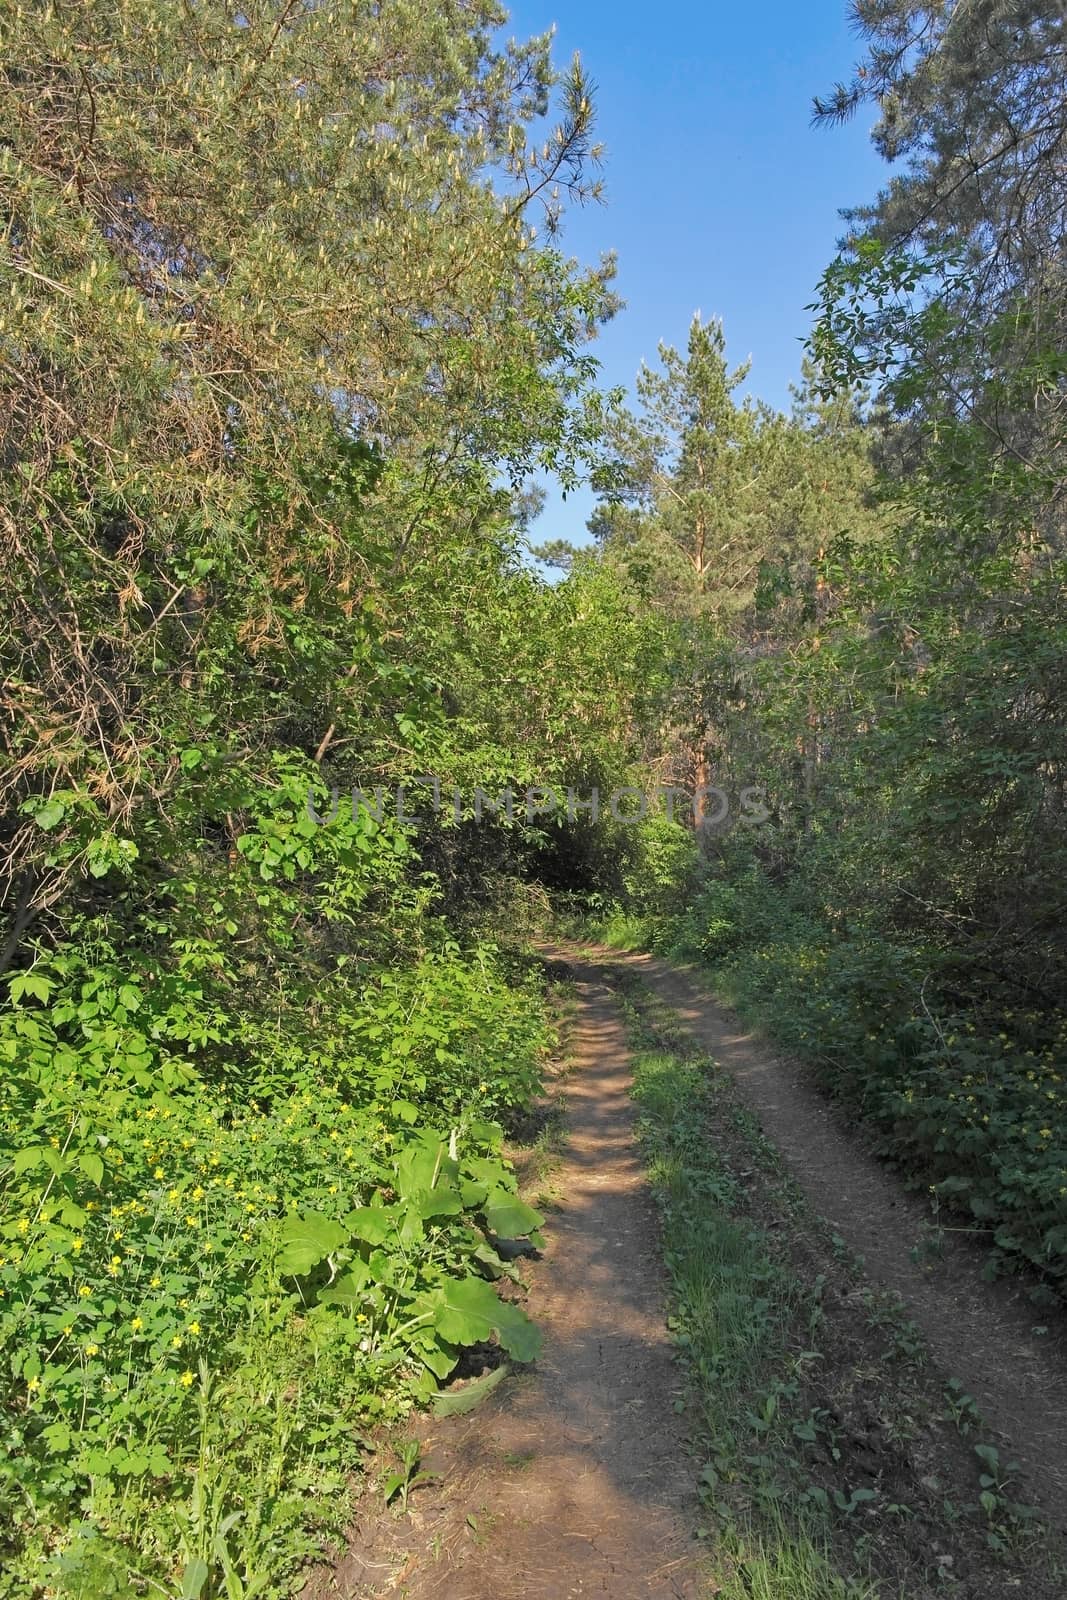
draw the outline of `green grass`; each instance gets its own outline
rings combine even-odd
[[[844,1572],[817,1507],[786,1490],[791,1467],[780,1403],[789,1388],[790,1330],[814,1312],[809,1296],[780,1262],[765,1231],[743,1215],[740,1185],[717,1151],[709,1128],[717,1090],[713,1065],[664,1039],[661,1025],[651,1032],[631,999],[627,1006],[636,1046],[633,1094],[639,1109],[639,1133],[649,1175],[661,1211],[663,1246],[670,1282],[670,1331],[688,1366],[698,1418],[696,1430],[705,1459],[699,1482],[714,1541],[717,1593],[726,1600],[874,1600],[881,1593],[858,1560]]]
[[[749,1536],[724,1540],[729,1568],[720,1582],[715,1600],[874,1600],[879,1592],[870,1582],[845,1578],[835,1571],[825,1549],[812,1534],[797,1533],[773,1507],[766,1515],[764,1529]]]

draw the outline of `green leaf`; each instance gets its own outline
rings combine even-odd
[[[500,1383],[510,1370],[508,1363],[504,1363],[474,1381],[456,1389],[440,1393],[434,1397],[432,1404],[435,1416],[442,1417],[464,1414],[473,1410],[485,1400]]]
[[[491,1191],[483,1211],[489,1228],[501,1238],[519,1238],[536,1231],[544,1222],[543,1216],[515,1195],[502,1188],[498,1187]]]
[[[322,1303],[342,1305],[351,1308],[362,1303],[366,1297],[366,1286],[371,1280],[370,1269],[365,1262],[357,1257],[346,1272],[334,1283],[320,1292],[319,1299]]]
[[[418,1213],[424,1221],[439,1216],[459,1215],[463,1210],[463,1204],[458,1194],[450,1188],[442,1185],[426,1193],[417,1199],[416,1208]]]
[[[424,1338],[417,1338],[412,1342],[419,1356],[429,1370],[440,1380],[448,1378],[457,1364],[459,1351],[457,1347],[435,1338],[431,1335]]]
[[[406,1146],[397,1159],[395,1165],[397,1191],[405,1199],[415,1198],[444,1180],[452,1180],[458,1177],[458,1163],[448,1158],[446,1142],[437,1133],[429,1132],[414,1140]]]
[[[209,1565],[200,1557],[193,1557],[187,1563],[182,1574],[182,1585],[180,1593],[180,1600],[199,1600],[210,1575]]]
[[[18,1176],[37,1167],[45,1160],[45,1147],[39,1146],[28,1146],[16,1152],[13,1162],[14,1175]]]
[[[353,1234],[362,1241],[372,1245],[379,1245],[397,1234],[399,1223],[396,1207],[379,1206],[358,1207],[345,1218],[346,1225]]]
[[[518,1307],[507,1301],[498,1301],[499,1306],[497,1332],[500,1343],[516,1361],[527,1363],[536,1360],[542,1348],[542,1335],[535,1323]]]
[[[43,1002],[47,1002],[55,986],[52,980],[43,974],[34,972],[24,972],[16,975],[10,982],[10,994],[12,1001],[19,1002],[25,995],[29,995]]]
[[[34,820],[41,829],[49,831],[58,825],[62,820],[66,812],[66,804],[53,797],[34,813]]]
[[[515,1271],[500,1256],[484,1237],[479,1237],[471,1253],[472,1257],[483,1267],[490,1278],[496,1279],[506,1272],[513,1276]]]
[[[99,1187],[102,1181],[104,1173],[104,1165],[100,1156],[93,1151],[85,1151],[80,1155],[79,1164],[82,1171],[92,1184]]]
[[[408,1474],[406,1470],[387,1475],[381,1482],[381,1492],[387,1505],[402,1486],[408,1482]]]
[[[441,1337],[452,1343],[468,1345],[486,1341],[495,1330],[501,1343],[518,1361],[529,1362],[536,1358],[542,1343],[540,1331],[519,1308],[500,1300],[489,1283],[481,1279],[469,1277],[450,1281],[426,1297],[435,1311],[435,1325]]]
[[[45,1441],[50,1453],[62,1455],[69,1451],[72,1437],[71,1430],[67,1423],[60,1421],[50,1425],[43,1430],[42,1437]]]
[[[303,1216],[289,1216],[283,1225],[281,1234],[282,1248],[279,1254],[279,1268],[286,1273],[296,1275],[305,1274],[346,1241],[349,1232],[335,1221],[317,1214],[311,1213]]]

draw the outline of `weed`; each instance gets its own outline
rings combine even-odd
[[[676,1020],[628,983],[624,998],[638,1050],[634,1065],[634,1093],[645,1160],[662,1211],[664,1250],[671,1283],[670,1333],[688,1368],[705,1460],[699,1475],[700,1496],[717,1532],[717,1547],[733,1547],[718,1579],[720,1595],[781,1600],[874,1597],[873,1582],[841,1574],[818,1527],[835,1509],[826,1495],[803,1497],[788,1440],[822,1437],[834,1448],[829,1414],[791,1418],[800,1393],[790,1357],[792,1330],[798,1324],[813,1334],[820,1322],[819,1287],[810,1296],[799,1289],[763,1231],[744,1215],[746,1184],[720,1157],[708,1132],[717,1092],[715,1073],[706,1059],[694,1054]],[[761,1136],[753,1139],[754,1159],[772,1173],[777,1165]],[[856,1490],[836,1509],[847,1518],[861,1506],[870,1491]],[[818,1360],[818,1352],[805,1347],[796,1360],[799,1368]],[[746,1133],[754,1131],[746,1118],[739,1119]]]
[[[421,1455],[421,1446],[418,1440],[410,1439],[401,1444],[398,1451],[400,1462],[399,1468],[386,1475],[380,1486],[380,1491],[387,1505],[397,1500],[402,1514],[407,1512],[409,1495],[418,1487],[437,1480],[439,1474],[419,1470]]]

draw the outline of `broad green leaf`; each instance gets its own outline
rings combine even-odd
[[[487,1184],[467,1178],[463,1178],[460,1184],[460,1193],[464,1206],[469,1210],[474,1210],[481,1206],[487,1197],[489,1190]]]
[[[384,1500],[388,1504],[402,1486],[408,1482],[408,1471],[400,1471],[387,1475],[382,1481],[380,1487]]]
[[[42,1436],[46,1443],[50,1452],[54,1454],[65,1454],[70,1448],[72,1435],[70,1427],[67,1423],[60,1421],[50,1425],[43,1430]]]
[[[333,1220],[313,1213],[302,1216],[290,1216],[284,1222],[281,1234],[282,1248],[279,1254],[279,1267],[285,1273],[300,1275],[310,1271],[334,1250],[340,1247],[348,1237],[346,1229]]]
[[[489,1228],[501,1238],[520,1238],[537,1230],[544,1222],[543,1216],[515,1195],[498,1186],[490,1194],[483,1211]]]
[[[420,1197],[417,1202],[418,1213],[425,1221],[435,1217],[461,1214],[464,1208],[460,1196],[450,1187],[439,1186]]]
[[[49,832],[60,823],[66,813],[66,805],[56,798],[52,798],[34,813],[34,820],[39,828]]]
[[[503,1363],[480,1378],[458,1388],[442,1392],[435,1396],[432,1403],[435,1416],[444,1417],[463,1414],[472,1411],[486,1399],[502,1381],[510,1369],[507,1363]]]
[[[182,1585],[180,1593],[180,1600],[199,1600],[211,1574],[208,1564],[201,1557],[194,1557],[187,1562],[182,1574]]]
[[[435,1309],[435,1326],[442,1337],[452,1343],[468,1345],[486,1341],[495,1330],[502,1344],[518,1361],[527,1362],[536,1358],[541,1346],[541,1333],[519,1308],[500,1300],[489,1283],[481,1279],[470,1277],[450,1281],[436,1290],[428,1298]]]
[[[92,1184],[99,1187],[102,1181],[104,1173],[104,1164],[100,1156],[92,1151],[84,1151],[78,1161],[82,1171]]]
[[[346,1225],[352,1234],[362,1241],[372,1245],[380,1245],[390,1238],[395,1236],[399,1228],[399,1217],[397,1208],[374,1205],[355,1209],[345,1219]]]
[[[431,1333],[427,1333],[426,1337],[414,1339],[413,1343],[418,1355],[430,1371],[440,1380],[444,1380],[453,1372],[459,1357],[459,1351],[457,1347],[435,1337]]]
[[[497,1333],[500,1343],[516,1361],[527,1363],[536,1360],[542,1348],[542,1335],[535,1323],[518,1307],[508,1301],[499,1301],[500,1311],[498,1315]]]
[[[52,980],[43,974],[34,972],[24,972],[16,975],[11,981],[9,986],[11,999],[17,1002],[27,995],[46,1003],[55,987]]]
[[[357,1257],[342,1276],[334,1283],[320,1292],[319,1299],[322,1303],[342,1305],[350,1308],[362,1303],[366,1298],[366,1287],[371,1280],[371,1273],[367,1264]]]
[[[500,1157],[475,1157],[466,1161],[465,1168],[477,1180],[485,1183],[488,1189],[493,1192],[508,1176],[508,1168]]]
[[[493,1149],[499,1148],[503,1139],[503,1130],[500,1124],[492,1121],[478,1119],[471,1123],[468,1129],[468,1138],[478,1144],[481,1144]],[[475,1163],[470,1163],[473,1169]]]
[[[453,1180],[458,1177],[458,1164],[447,1157],[447,1142],[436,1133],[429,1132],[407,1144],[395,1163],[397,1190],[403,1199],[409,1200],[430,1189],[443,1180]]]
[[[406,1207],[402,1214],[399,1231],[397,1237],[406,1250],[421,1245],[425,1237],[425,1230],[418,1203]]]
[[[473,1259],[483,1266],[491,1278],[496,1279],[506,1272],[514,1273],[514,1269],[509,1267],[484,1237],[479,1237],[472,1252]]]

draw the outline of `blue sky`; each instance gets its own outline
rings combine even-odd
[[[659,340],[683,345],[693,312],[724,319],[730,361],[752,357],[749,390],[777,406],[787,407],[809,319],[804,309],[841,233],[839,208],[874,197],[889,172],[868,143],[869,112],[844,129],[810,128],[811,95],[848,76],[862,48],[846,22],[845,0],[765,0],[760,4],[637,3],[633,0],[522,0],[512,6],[509,32],[521,38],[557,24],[555,59],[562,65],[577,49],[597,88],[598,130],[607,148],[606,204],[568,212],[563,242],[569,252],[588,262],[610,247],[619,253],[618,291],[628,304],[596,342],[605,384],[631,384],[642,358],[653,364]],[[593,497],[578,491],[565,502],[554,488],[532,537],[582,539]]]

